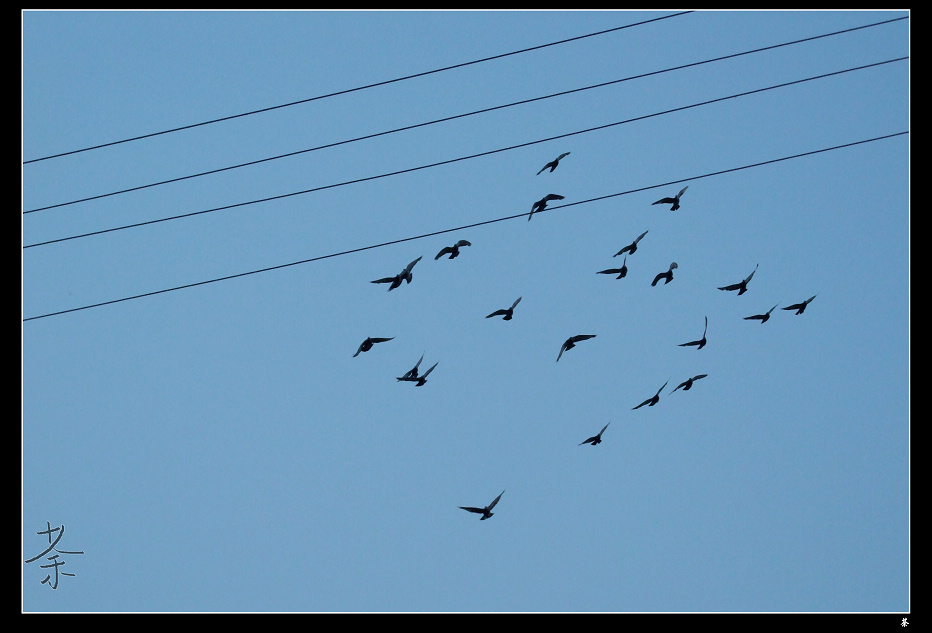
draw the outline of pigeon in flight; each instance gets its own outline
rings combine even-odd
[[[681,346],[697,346],[697,350],[702,348],[706,345],[707,341],[706,337],[707,327],[707,315],[705,318],[705,326],[702,338],[698,340],[685,343],[678,345]]]
[[[626,264],[626,255],[621,268],[612,268],[600,271],[596,274],[617,274],[617,280],[625,277],[628,271]]]
[[[561,200],[565,197],[560,195],[551,193],[546,195],[545,197],[538,201],[533,204],[531,211],[528,217],[529,222],[532,216],[536,212],[541,212],[545,209],[548,202],[555,200]]]
[[[413,267],[419,262],[422,257],[419,257],[408,264],[402,272],[397,275],[392,277],[388,277],[372,281],[371,283],[390,283],[389,291],[393,290],[401,285],[402,281],[411,282],[413,277],[412,272]]]
[[[572,349],[578,342],[589,339],[593,338],[597,335],[576,335],[569,338],[565,341],[561,347],[558,357],[555,361],[559,361],[562,354],[565,351]]]
[[[673,393],[674,392],[682,387],[684,391],[689,390],[692,386],[694,381],[701,379],[707,376],[707,374],[702,374],[695,376],[688,379],[673,389]]]
[[[659,400],[659,396],[664,387],[668,384],[669,379],[658,391],[655,395],[633,408],[635,410],[646,405],[651,407],[655,405]]]
[[[367,337],[360,345],[357,351],[353,356],[354,357],[358,356],[361,352],[366,352],[372,349],[373,345],[376,343],[386,342],[392,340],[394,337],[385,338]]]
[[[461,506],[460,508],[471,512],[484,515],[479,520],[485,520],[494,515],[491,511],[499,501],[504,492],[504,489],[494,501],[484,508],[469,507],[465,507]]]
[[[803,302],[795,304],[782,308],[784,310],[796,310],[796,315],[802,314],[805,310],[808,304],[815,299],[817,295],[813,295],[813,296]]]
[[[593,446],[595,446],[602,442],[601,437],[603,433],[607,428],[610,423],[607,423],[598,434],[589,438],[585,440],[579,444],[580,446],[589,443]]]
[[[455,259],[460,253],[460,248],[466,246],[471,246],[470,242],[466,240],[460,240],[452,246],[445,247],[435,256],[435,260],[449,253],[449,259]]]
[[[613,257],[616,257],[624,253],[634,254],[637,250],[639,241],[649,232],[646,230],[640,235],[630,244],[626,246],[616,253]]]
[[[511,320],[513,317],[513,313],[514,309],[521,300],[523,298],[519,297],[520,298],[516,299],[510,308],[497,310],[487,316],[486,318],[489,318],[497,316],[503,316],[503,320]]]
[[[418,370],[419,366],[423,359],[424,356],[423,353],[420,359],[412,369],[408,371],[401,377],[395,378],[399,381],[410,381],[417,380],[418,376]]]
[[[653,203],[653,205],[660,204],[672,204],[671,211],[677,211],[680,207],[680,199],[688,187],[689,186],[685,186],[675,197],[665,197]]]
[[[749,316],[744,318],[744,320],[760,320],[762,324],[769,320],[772,311],[776,308],[778,304],[776,304],[769,310],[763,314],[758,314]]]
[[[655,286],[661,279],[665,279],[664,283],[667,284],[673,279],[673,272],[671,272],[679,266],[674,262],[670,264],[668,271],[657,274],[652,282],[651,286]]]
[[[755,266],[754,271],[749,275],[741,282],[729,285],[723,287],[719,287],[720,290],[727,291],[732,291],[737,290],[739,296],[743,294],[747,291],[747,285],[754,275],[759,265],[759,264]]]
[[[560,155],[555,159],[547,164],[539,171],[537,175],[543,172],[549,168],[551,173],[555,170],[559,163],[562,159],[570,154],[570,152],[565,152]]]

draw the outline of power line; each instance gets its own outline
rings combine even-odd
[[[333,253],[293,262],[206,280],[126,297],[24,318],[23,322],[36,320],[137,299],[200,286],[314,262],[447,233],[464,230],[528,216],[526,212],[427,233]],[[712,177],[814,155],[873,142],[908,135],[908,130],[889,134],[754,163],[637,188],[552,207],[547,207],[544,212],[590,203],[648,190]]]
[[[330,148],[428,126],[535,102],[581,92],[666,73],[776,49],[883,25],[905,19],[906,16],[781,43],[676,66],[660,70],[643,73],[579,88],[566,90],[550,94],[499,105],[379,132],[296,151],[196,173],[65,202],[45,206],[24,211],[25,214],[91,201],[223,172]]]
[[[408,75],[326,94],[246,112],[164,130],[60,153],[39,158],[23,161],[24,165],[140,140],[262,113],[373,88],[491,61],[601,35],[692,13],[692,10],[672,14],[574,37],[461,63]]]
[[[348,185],[355,184],[427,169],[522,148],[555,140],[606,129],[617,126],[754,94],[887,64],[908,59],[907,56],[887,60],[783,83],[733,94],[649,114],[545,138],[469,155],[381,174],[354,179],[294,192],[192,212],[116,227],[25,245],[25,249],[94,236],[112,232],[186,218],[259,203],[268,202]]]

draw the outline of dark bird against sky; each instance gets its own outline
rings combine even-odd
[[[796,310],[796,315],[799,315],[803,313],[810,302],[811,302],[815,299],[817,295],[813,295],[813,296],[803,302],[795,304],[782,308],[784,310]]]
[[[445,247],[435,256],[435,260],[449,253],[449,259],[455,259],[460,253],[460,248],[466,246],[471,246],[470,242],[466,240],[460,240],[452,246]]]
[[[655,405],[659,400],[659,396],[665,386],[669,383],[669,379],[658,391],[655,395],[648,399],[644,401],[640,404],[632,408],[635,410],[646,405],[651,407]]]
[[[677,211],[680,207],[680,199],[688,187],[688,185],[678,192],[675,197],[665,197],[653,203],[653,205],[660,204],[672,204],[671,211]]]
[[[413,278],[412,271],[413,267],[419,262],[422,256],[419,257],[407,265],[403,271],[396,276],[383,278],[370,282],[373,283],[390,283],[389,291],[398,287],[401,285],[402,281],[411,282]]]
[[[564,196],[556,194],[550,194],[545,195],[545,197],[538,201],[533,204],[531,211],[528,217],[529,222],[532,216],[536,212],[542,212],[546,207],[548,202],[555,200],[560,200],[564,199]]]
[[[663,278],[665,285],[669,283],[673,278],[673,273],[672,271],[678,267],[677,262],[671,263],[669,268],[667,272],[658,273],[651,284],[651,286],[655,286]]]
[[[739,296],[743,294],[747,291],[747,285],[754,275],[759,265],[759,264],[755,266],[754,271],[743,280],[740,282],[722,287],[719,287],[720,290],[727,291],[732,291],[737,290]]]
[[[778,304],[776,304],[769,310],[763,314],[758,314],[745,317],[744,316],[744,320],[760,320],[763,324],[769,319],[772,311],[776,308]]]
[[[563,352],[573,348],[578,342],[589,339],[593,338],[597,335],[576,335],[567,339],[562,345],[556,361],[559,361],[561,356]]]
[[[624,253],[634,254],[637,250],[639,241],[649,232],[646,230],[640,235],[630,244],[624,247],[612,257],[616,257]]]
[[[487,316],[486,318],[489,318],[497,316],[503,316],[503,320],[511,320],[513,317],[513,313],[514,309],[520,301],[521,301],[522,297],[517,298],[510,308],[497,310]]]
[[[589,443],[593,446],[595,446],[602,442],[601,436],[607,428],[610,423],[607,423],[598,434],[589,438],[585,440],[579,444],[580,446]]]
[[[626,256],[625,256],[622,267],[618,268],[612,268],[600,271],[596,274],[617,274],[617,280],[625,277],[628,270],[626,264]]]
[[[504,492],[503,490],[494,501],[484,508],[466,507],[461,506],[460,508],[471,512],[484,515],[479,520],[485,520],[493,516],[492,510],[499,501]]]
[[[360,345],[357,351],[353,356],[354,357],[358,356],[360,353],[369,351],[373,346],[376,343],[386,342],[391,340],[395,337],[383,338],[371,337],[367,337]]]
[[[688,379],[682,383],[680,383],[677,387],[673,389],[673,392],[681,388],[685,391],[691,389],[694,381],[701,379],[707,376],[707,374],[699,374]]]
[[[560,155],[555,159],[547,164],[539,171],[537,175],[539,175],[543,172],[549,168],[551,173],[555,170],[559,163],[564,157],[569,155],[571,152],[565,152]]]
[[[708,320],[706,315],[705,320],[705,325],[703,334],[701,339],[681,344],[678,346],[697,346],[697,349],[702,349],[706,345],[707,341],[706,337]]]

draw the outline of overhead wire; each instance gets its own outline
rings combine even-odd
[[[525,217],[527,212],[511,215],[455,227],[345,250],[302,260],[210,279],[82,306],[23,318],[24,322],[37,320],[167,293],[206,285],[328,259],[443,234]],[[546,208],[543,212],[552,211],[608,199],[675,184],[684,183],[819,154],[901,136],[909,134],[907,130],[888,134],[758,162],[714,171],[660,183]]]
[[[903,16],[869,24],[857,26],[822,34],[693,62],[655,71],[648,72],[577,88],[507,103],[374,133],[264,158],[196,173],[73,200],[35,208],[23,211],[23,215],[81,203],[224,172],[362,141],[460,119],[518,106],[604,87],[634,80],[658,75],[785,47],[893,23],[909,17]]]
[[[799,84],[906,60],[909,56],[903,56],[882,61],[777,84],[761,88],[736,93],[666,110],[535,140],[468,155],[422,165],[320,186],[308,189],[171,216],[39,242],[23,246],[23,250],[42,246],[170,221],[256,204],[263,203],[335,188],[423,170],[518,149],[555,140],[598,131],[621,125],[760,93]]]
[[[688,14],[695,11],[689,10],[653,18],[630,24],[534,46],[495,55],[390,79],[286,103],[213,119],[119,140],[23,161],[24,165],[145,139],[222,122],[289,107],[387,85],[504,58],[546,48],[622,30]]]

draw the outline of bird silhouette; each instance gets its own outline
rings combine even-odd
[[[803,313],[810,302],[811,302],[815,299],[817,295],[813,295],[813,296],[803,302],[795,304],[782,308],[784,310],[796,310],[796,315],[799,315]]]
[[[549,168],[551,173],[555,170],[559,163],[562,159],[570,154],[570,152],[565,152],[560,155],[555,159],[547,164],[539,171],[537,175],[539,175],[543,172]]]
[[[747,291],[747,285],[754,275],[759,265],[759,264],[755,266],[755,270],[743,280],[741,282],[729,285],[723,287],[719,287],[720,290],[727,291],[732,291],[737,290],[739,296],[743,294]]]
[[[391,283],[388,290],[390,291],[400,286],[403,280],[409,283],[413,280],[412,269],[419,262],[422,257],[421,256],[416,259],[407,265],[403,271],[397,275],[392,277],[387,277],[372,281],[371,283]]]
[[[626,264],[626,255],[621,268],[612,268],[600,271],[596,274],[617,274],[617,280],[625,277],[628,271]]]
[[[579,444],[580,446],[589,443],[593,446],[595,446],[602,442],[601,437],[603,433],[607,428],[610,423],[607,423],[598,434],[589,438],[585,440]]]
[[[707,327],[707,315],[705,318],[705,326],[702,338],[698,340],[685,343],[678,345],[681,346],[697,346],[697,350],[702,348],[706,345],[707,341],[706,337]]]
[[[460,253],[460,248],[466,246],[471,246],[470,242],[466,240],[460,240],[452,246],[445,247],[435,256],[435,260],[449,253],[449,259],[455,259]]]
[[[637,250],[639,241],[649,232],[646,230],[640,235],[630,244],[626,246],[616,253],[613,257],[616,257],[624,253],[634,254]]]
[[[494,501],[484,508],[470,507],[465,507],[461,506],[460,508],[473,513],[481,514],[483,515],[479,520],[485,520],[493,516],[492,510],[499,501],[504,492],[504,489]]]
[[[486,318],[489,318],[497,316],[503,316],[503,320],[511,320],[513,317],[513,311],[517,304],[521,301],[522,297],[517,298],[510,308],[497,310],[487,316]]]
[[[762,324],[769,320],[772,311],[776,308],[778,304],[776,304],[769,310],[763,314],[758,314],[745,317],[744,316],[744,320],[760,320]]]
[[[655,395],[633,408],[635,410],[646,405],[651,407],[655,405],[659,400],[659,396],[664,387],[668,384],[669,379],[658,391]]]
[[[561,347],[558,357],[555,361],[559,361],[562,354],[565,351],[572,349],[578,342],[589,339],[593,338],[597,335],[576,335],[569,338],[565,341]]]
[[[386,342],[392,340],[394,337],[385,338],[367,337],[360,345],[353,357],[357,357],[360,353],[369,351],[373,346],[376,343]]]
[[[555,200],[560,200],[564,199],[564,196],[550,193],[545,196],[545,197],[538,201],[533,204],[531,211],[528,217],[529,222],[532,216],[536,212],[541,212],[545,209],[548,202]]]
[[[671,272],[679,266],[674,262],[670,264],[668,271],[662,273],[658,273],[651,284],[651,286],[655,286],[661,279],[665,279],[665,285],[669,283],[673,278],[673,272]]]
[[[415,366],[410,370],[409,370],[401,377],[397,377],[396,380],[401,381],[406,381],[417,380],[418,376],[418,370],[419,366],[423,359],[424,355],[422,354],[421,358],[417,362]]]
[[[408,381],[415,382],[415,386],[418,387],[423,386],[427,381],[427,377],[439,363],[435,363],[423,374],[417,377],[414,377],[407,379]]]
[[[680,383],[677,387],[673,389],[673,393],[674,392],[682,387],[684,391],[691,389],[694,381],[701,379],[707,376],[707,374],[702,374],[694,376],[688,379],[682,383]]]
[[[678,192],[675,197],[665,197],[653,203],[653,205],[660,204],[672,204],[671,211],[677,211],[680,207],[680,199],[688,187],[688,185]]]

